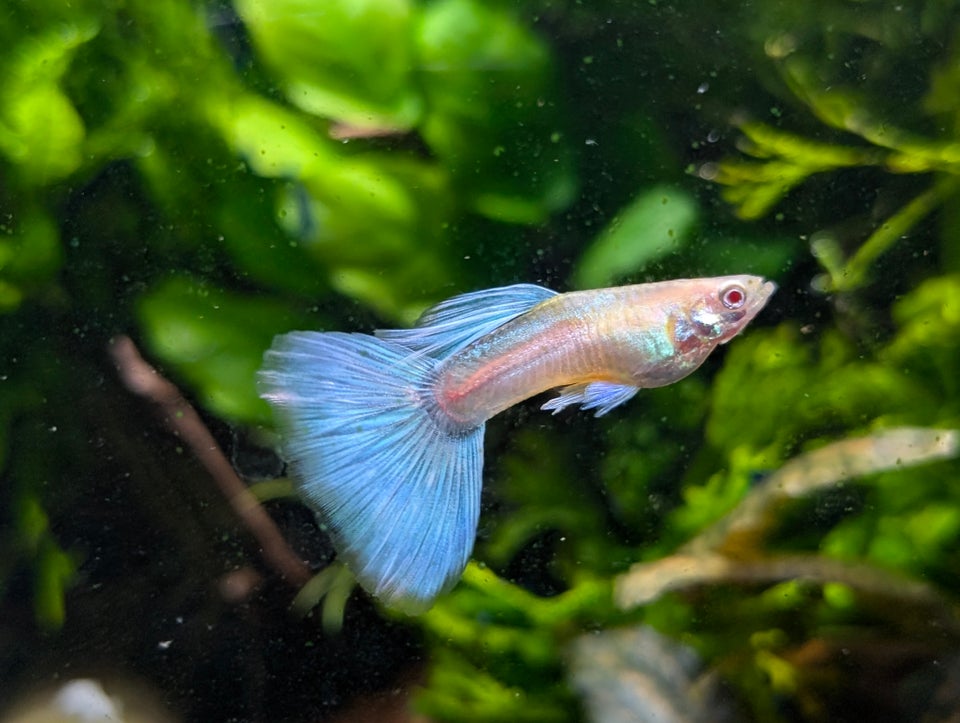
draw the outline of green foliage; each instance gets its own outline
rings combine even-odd
[[[414,50],[412,40],[414,9],[408,0],[337,0],[319,5],[309,0],[240,0],[237,8],[262,57],[278,75],[288,101],[309,113],[362,127],[377,128],[410,128],[422,114],[422,101],[413,81]]]
[[[509,14],[475,0],[443,0],[426,6],[417,33],[417,45],[428,110],[421,133],[453,175],[474,210],[497,220],[515,223],[533,223],[545,220],[548,213],[564,208],[572,199],[575,188],[570,156],[559,107],[560,101],[552,80],[551,55],[547,46]]]
[[[5,481],[3,512],[5,556],[0,566],[0,594],[4,593],[14,575],[26,573],[31,579],[34,619],[41,630],[55,632],[64,624],[66,616],[66,595],[75,578],[77,567],[76,555],[63,549],[58,541],[39,489],[51,473],[58,473],[50,451],[64,452],[63,448],[48,436],[57,429],[46,429],[47,438],[43,439],[43,446],[24,448],[24,444],[34,441],[20,420],[38,416],[45,403],[36,387],[51,388],[47,380],[51,371],[40,355],[50,350],[33,349],[28,352],[32,374],[3,374],[0,389],[0,469]]]
[[[562,688],[556,684],[552,690],[541,692],[531,691],[520,686],[510,687],[496,677],[454,655],[440,651],[432,672],[430,692],[418,698],[417,707],[422,713],[435,719],[473,721],[510,720],[521,722],[552,721],[568,720],[571,712]]]
[[[103,550],[148,551],[146,568],[202,570],[204,591],[221,571],[175,555],[186,548],[203,560],[216,556],[190,525],[210,501],[145,494],[174,487],[175,471],[137,467],[145,445],[169,454],[132,409],[105,351],[112,335],[127,334],[233,439],[271,424],[253,377],[273,336],[294,328],[355,331],[411,323],[426,305],[461,291],[527,280],[566,289],[669,277],[755,272],[777,279],[781,289],[764,315],[688,380],[651,391],[601,420],[570,412],[546,420],[532,407],[510,412],[490,424],[481,536],[463,582],[423,617],[402,622],[422,635],[430,660],[417,707],[436,720],[569,720],[581,715],[580,696],[569,683],[570,650],[588,631],[647,625],[680,640],[738,693],[740,706],[758,720],[781,720],[785,699],[812,720],[860,707],[840,665],[809,663],[809,649],[847,650],[848,637],[909,643],[921,653],[960,641],[955,618],[960,521],[957,460],[879,471],[776,508],[769,535],[745,535],[730,546],[731,571],[638,608],[616,606],[613,590],[632,565],[665,559],[743,506],[758,482],[806,452],[892,426],[960,427],[960,205],[960,36],[955,2],[714,3],[692,11],[676,3],[483,2],[479,0],[235,0],[131,0],[121,3],[12,2],[0,18],[0,497],[0,592],[6,605],[25,604],[44,632],[83,624],[82,596],[101,584]],[[323,635],[356,624],[349,574],[329,566],[297,598],[302,609],[323,598]],[[111,538],[115,478],[139,491],[152,531],[184,546]],[[751,563],[789,559],[827,578],[772,580],[742,573]],[[163,592],[150,591],[158,627],[181,615],[185,591],[164,578]],[[237,532],[218,520],[216,538],[246,567],[253,556]],[[273,609],[250,618],[287,619]]]
[[[19,180],[26,185],[40,186],[65,178],[80,168],[86,132],[83,120],[62,86],[63,79],[74,60],[78,48],[92,40],[99,30],[97,21],[88,15],[76,13],[74,17],[56,25],[52,24],[38,33],[4,40],[8,51],[3,57],[2,72],[5,79],[0,100],[3,111],[0,127],[0,150],[11,164]]]
[[[958,414],[954,375],[956,353],[960,346],[960,330],[942,322],[952,307],[956,279],[942,277],[901,300],[894,310],[900,329],[887,343],[867,359],[852,342],[833,329],[818,339],[805,337],[789,324],[770,331],[756,331],[732,347],[725,367],[714,381],[705,439],[716,449],[725,450],[729,466],[701,485],[685,488],[685,505],[675,510],[675,525],[691,534],[731,509],[744,494],[753,476],[776,467],[788,458],[800,444],[820,436],[831,436],[835,430],[887,425],[914,424],[942,427],[957,426]],[[921,361],[942,373],[923,373],[914,366]],[[917,338],[921,329],[927,339]]]
[[[278,331],[317,325],[316,319],[295,312],[287,305],[274,299],[247,297],[211,288],[195,280],[181,277],[169,279],[159,284],[140,300],[140,322],[150,346],[170,364],[176,366],[185,379],[199,391],[203,405],[219,415],[248,423],[261,423],[269,420],[269,412],[255,389],[255,374],[261,365],[263,352]]]
[[[644,192],[631,203],[590,247],[581,259],[573,280],[579,288],[594,288],[612,285],[626,275],[644,267],[651,262],[676,253],[690,240],[698,211],[695,202],[688,193],[666,187],[655,187]]]
[[[66,594],[76,574],[76,562],[71,555],[62,549],[51,532],[49,518],[38,498],[30,493],[24,493],[17,498],[13,507],[12,532],[16,535],[19,555],[17,560],[7,559],[0,569],[6,578],[12,573],[15,564],[25,564],[31,568],[33,578],[34,614],[37,625],[43,630],[52,632],[60,629],[66,619]],[[5,580],[0,579],[0,591]]]
[[[830,144],[785,131],[755,120],[745,120],[738,125],[746,138],[741,150],[754,160],[726,159],[710,172],[715,181],[726,186],[724,196],[745,220],[764,216],[795,188],[817,174],[860,168],[878,167],[890,174],[920,175],[923,179],[908,200],[862,236],[849,242],[857,247],[848,251],[833,229],[825,229],[815,238],[812,250],[826,272],[817,282],[823,290],[850,291],[871,282],[871,267],[921,221],[956,198],[960,187],[960,136],[955,124],[940,125],[941,136],[932,136],[899,125],[895,110],[889,107],[890,95],[871,95],[843,77],[835,55],[825,62],[813,56],[815,43],[802,44],[793,33],[786,33],[766,45],[785,86],[837,139]],[[903,122],[922,127],[939,122],[952,107],[952,76],[941,67],[927,67],[928,83],[927,94],[915,104],[921,113],[904,114]],[[883,65],[911,46],[891,45]],[[919,33],[933,35],[936,31],[927,19]],[[923,9],[928,13],[935,3]],[[867,32],[863,27],[854,32]]]

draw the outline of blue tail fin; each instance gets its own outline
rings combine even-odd
[[[482,473],[483,426],[465,431],[445,427],[426,388],[436,360],[394,343],[359,334],[296,332],[276,338],[259,375],[261,395],[273,405],[281,426],[284,453],[302,493],[329,527],[341,558],[349,565],[362,585],[386,604],[414,614],[428,608],[434,598],[455,584],[468,560],[473,544],[478,520]]]

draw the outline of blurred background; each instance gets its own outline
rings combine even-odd
[[[955,459],[960,410],[960,8],[955,0],[710,3],[544,0],[7,0],[0,9],[0,720],[347,721],[960,720],[960,467]],[[774,278],[780,290],[755,322],[693,376],[668,388],[647,391],[606,417],[543,414],[536,398],[489,423],[479,543],[463,581],[424,616],[411,618],[380,608],[336,566],[331,545],[285,479],[268,408],[257,396],[253,378],[273,335],[293,329],[363,331],[411,324],[426,306],[461,292],[523,281],[565,290],[732,272]]]

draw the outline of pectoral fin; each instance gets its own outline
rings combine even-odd
[[[607,382],[592,382],[572,385],[562,388],[559,396],[552,399],[542,405],[541,409],[551,411],[555,414],[568,406],[579,404],[583,410],[596,409],[595,416],[599,417],[632,398],[640,388],[634,386]]]

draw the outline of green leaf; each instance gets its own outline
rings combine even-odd
[[[250,297],[229,293],[184,277],[173,277],[150,291],[140,300],[139,314],[149,346],[163,361],[176,369],[195,389],[205,407],[231,420],[252,423],[264,423],[270,419],[268,409],[256,392],[255,375],[261,364],[263,354],[275,334],[295,328],[317,327],[317,319],[311,320],[275,300]]]
[[[337,148],[303,117],[288,109],[253,96],[245,96],[220,108],[216,120],[228,142],[246,161],[254,172],[262,177],[300,180],[313,196],[327,210],[313,209],[321,217],[323,234],[344,241],[337,228],[338,223],[373,218],[382,223],[409,223],[415,212],[408,189],[388,173],[374,160],[343,155]]]
[[[461,655],[446,648],[440,648],[430,672],[429,687],[418,692],[414,705],[419,712],[437,720],[482,721],[514,721],[518,723],[568,720],[570,711],[550,691],[532,690],[506,684],[488,671],[478,668]],[[534,638],[534,632],[527,635]]]
[[[687,269],[696,269],[698,275],[706,276],[747,273],[776,278],[789,268],[804,244],[795,237],[766,235],[754,236],[758,230],[745,228],[743,237],[739,234],[732,236],[716,235],[706,231],[688,244],[680,259]]]
[[[10,226],[0,226],[0,313],[14,311],[31,292],[52,281],[62,262],[62,252],[58,227],[53,218],[43,209],[24,203],[16,215],[12,214]]]
[[[83,122],[65,94],[53,84],[43,84],[37,86],[9,103],[4,110],[3,125],[0,129],[0,150],[18,165],[25,180],[40,185],[66,177],[79,168],[83,160],[81,146],[85,136]]]
[[[0,59],[0,73],[4,79],[0,87],[0,152],[17,166],[24,180],[39,185],[63,178],[74,172],[83,162],[82,146],[85,136],[84,124],[73,104],[60,87],[61,78],[67,70],[77,48],[97,35],[99,28],[91,19],[74,19],[63,22],[47,33],[22,38],[13,51]]]
[[[65,621],[66,613],[65,594],[76,572],[76,565],[69,555],[60,548],[52,538],[46,537],[41,546],[36,564],[34,586],[34,610],[39,626],[46,630],[59,630]]]
[[[20,494],[15,505],[16,525],[19,538],[24,546],[31,551],[38,550],[43,539],[49,531],[49,518],[38,496],[31,493]]]
[[[754,329],[731,345],[722,369],[713,382],[712,408],[706,431],[708,441],[717,450],[769,450],[769,464],[775,464],[796,440],[816,436],[817,430],[831,430],[840,427],[859,428],[878,418],[895,419],[902,423],[919,423],[925,413],[940,406],[937,392],[924,386],[925,381],[901,369],[863,357],[847,339],[835,331],[824,334],[817,345],[802,337],[792,325],[783,325],[774,330]]]
[[[303,110],[365,128],[410,128],[421,114],[421,99],[413,83],[412,10],[408,0],[285,0],[239,0],[236,5],[260,53],[280,77],[288,99]]]
[[[511,223],[535,223],[568,204],[575,193],[576,181],[559,108],[559,96],[551,78],[552,58],[546,45],[511,15],[474,0],[442,0],[427,6],[417,32],[417,45],[428,106],[427,116],[420,129],[425,139],[469,196],[473,210],[491,218]]]
[[[60,268],[62,261],[62,253],[59,230],[53,217],[40,208],[26,208],[22,210],[17,227],[13,235],[7,238],[0,238],[0,276],[8,276],[20,282],[35,283],[47,281]]]
[[[642,270],[647,264],[677,252],[689,242],[698,217],[697,204],[690,194],[683,190],[667,186],[656,186],[643,192],[623,210],[587,249],[580,260],[574,273],[574,283],[577,288],[593,288],[607,286],[628,275]]]
[[[960,381],[957,377],[958,359],[960,355],[960,273],[928,279],[896,303],[892,310],[898,329],[896,336],[881,353],[881,358],[886,364],[902,369],[914,378],[922,379],[934,392],[938,399],[936,406],[929,410],[940,423],[955,424],[958,413],[957,396],[960,391]]]
[[[335,288],[374,306],[385,315],[398,318],[407,316],[407,306],[448,281],[441,255],[443,231],[453,207],[448,175],[434,164],[408,156],[381,154],[347,155],[306,120],[289,109],[252,96],[244,96],[216,109],[212,116],[225,137],[259,176],[285,180],[275,186],[274,201],[276,226],[287,234],[263,233],[263,210],[252,197],[235,195],[224,200],[220,227],[227,231],[226,239],[237,259],[256,277],[281,288],[310,289],[318,275]]]

